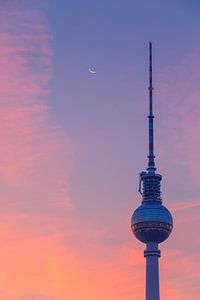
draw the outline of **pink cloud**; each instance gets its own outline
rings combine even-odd
[[[172,213],[174,213],[180,211],[187,210],[195,208],[199,208],[200,206],[200,199],[194,200],[192,200],[188,199],[188,200],[183,202],[177,201],[173,201],[172,206],[171,204],[171,209]]]
[[[13,199],[15,209],[23,210],[27,208],[29,212],[37,207],[44,210],[47,205],[50,212],[53,207],[61,206],[67,210],[72,205],[69,196],[67,179],[69,166],[69,161],[66,156],[69,154],[70,145],[68,141],[57,125],[50,124],[49,120],[48,91],[48,87],[52,72],[51,60],[52,54],[50,43],[51,37],[46,20],[42,15],[36,12],[26,11],[21,7],[22,11],[15,9],[2,9],[0,24],[0,67],[3,71],[0,75],[0,93],[1,97],[0,110],[1,127],[0,130],[1,141],[0,152],[0,174],[2,182],[4,182],[6,197],[13,197],[7,186],[13,187],[15,195]],[[26,205],[25,201],[18,199],[19,196],[25,199],[26,195],[28,200]],[[4,209],[8,204],[4,202]]]
[[[159,75],[158,85],[159,89],[156,96],[159,100],[157,104],[159,108],[159,130],[160,132],[158,149],[161,149],[159,156],[166,174],[167,185],[165,193],[170,200],[169,205],[174,217],[174,229],[171,238],[171,245],[166,244],[167,250],[165,254],[165,263],[163,259],[164,274],[163,279],[163,298],[170,299],[198,299],[200,291],[198,282],[200,278],[199,268],[200,268],[198,251],[200,244],[198,229],[200,225],[199,216],[200,208],[199,191],[200,183],[199,170],[200,158],[199,156],[200,144],[199,134],[200,130],[199,113],[200,109],[200,101],[199,103],[200,90],[199,86],[200,74],[199,54],[190,54],[188,53],[184,60],[177,64],[168,68]],[[167,289],[169,294],[164,295]]]
[[[157,104],[159,108],[159,127],[159,134],[163,133],[159,138],[159,145],[158,149],[161,149],[161,160],[165,160],[168,159],[168,166],[174,165],[174,169],[183,167],[188,174],[194,180],[193,184],[197,184],[199,187],[200,180],[198,166],[200,162],[199,154],[200,144],[199,133],[200,127],[199,114],[200,104],[199,100],[200,96],[200,90],[199,86],[200,74],[199,54],[188,54],[184,61],[177,65],[170,67],[161,74],[159,76],[158,84],[159,88],[156,96],[159,100]]]
[[[169,249],[163,253],[163,262],[161,259],[161,274],[162,278],[161,285],[161,293],[162,299],[178,299],[182,299],[184,300],[189,298],[194,300],[198,299],[199,295],[199,278],[200,274],[199,269],[200,266],[199,261],[199,254],[194,255],[187,254],[180,250],[171,250]]]

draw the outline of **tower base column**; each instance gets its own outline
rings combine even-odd
[[[160,300],[159,289],[159,267],[158,260],[160,256],[160,250],[158,250],[158,243],[154,242],[148,242],[146,245],[146,249],[144,252],[144,256],[146,259],[146,300]]]

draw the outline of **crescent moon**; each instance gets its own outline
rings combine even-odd
[[[92,74],[96,74],[96,71],[95,71],[90,68],[89,67],[89,72]]]

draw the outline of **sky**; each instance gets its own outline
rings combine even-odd
[[[0,292],[2,300],[143,300],[145,295],[145,260],[143,256],[145,245],[135,239],[130,228],[130,219],[133,212],[140,204],[141,198],[138,192],[139,173],[147,168],[148,60],[148,41],[153,42],[153,72],[155,127],[155,147],[157,171],[163,176],[162,187],[164,205],[172,212],[174,219],[174,229],[168,240],[160,245],[162,255],[160,259],[160,283],[162,300],[200,300],[200,236],[198,231],[200,226],[200,177],[199,173],[200,157],[200,100],[200,35],[199,0],[148,1],[142,0],[66,0],[0,0],[0,190],[0,267]],[[89,68],[95,70],[97,74],[90,74]]]

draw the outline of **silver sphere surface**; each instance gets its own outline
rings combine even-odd
[[[160,243],[166,240],[169,236],[172,230],[173,226],[173,221],[172,216],[168,209],[161,203],[144,203],[138,207],[134,212],[131,219],[131,227],[133,232],[137,239],[144,243],[151,242],[151,241],[155,242]]]

